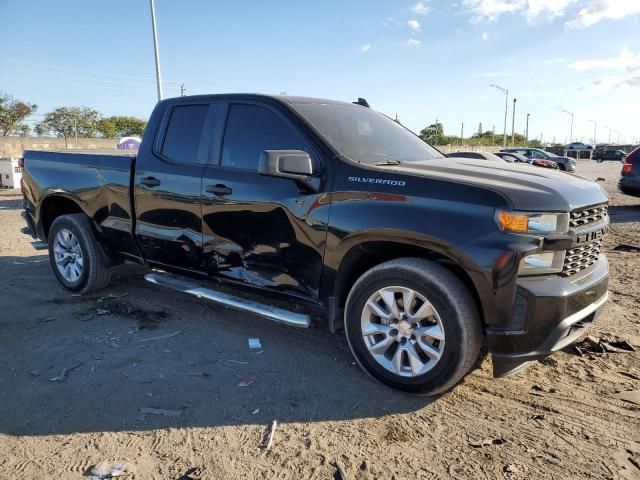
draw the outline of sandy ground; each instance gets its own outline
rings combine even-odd
[[[0,479],[79,479],[88,467],[102,460],[127,460],[138,479],[178,479],[190,468],[201,467],[206,479],[338,479],[337,462],[349,479],[482,478],[640,479],[640,405],[617,398],[617,392],[640,389],[640,200],[615,192],[620,163],[592,164],[581,161],[578,172],[593,180],[601,176],[611,196],[612,229],[605,246],[611,263],[611,300],[591,335],[615,334],[638,347],[636,353],[576,354],[574,350],[560,353],[512,378],[492,379],[489,358],[452,392],[433,400],[398,393],[368,379],[353,362],[344,338],[318,329],[295,330],[156,287],[141,280],[144,269],[119,267],[109,288],[100,295],[73,297],[56,283],[43,253],[31,249],[28,238],[20,234],[20,198],[0,195]],[[270,451],[259,448],[274,419],[278,424]],[[250,352],[248,337],[260,337],[263,350]],[[165,409],[168,416],[145,413],[145,408]],[[108,294],[125,297],[100,299]]]

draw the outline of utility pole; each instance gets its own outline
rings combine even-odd
[[[461,125],[461,136],[460,145],[463,145],[464,139],[464,122],[462,122]]]
[[[572,137],[573,131],[574,113],[566,110],[562,110],[562,112],[567,114],[570,115],[571,119],[570,129],[569,142],[567,143],[572,143],[573,141],[573,135]]]
[[[185,96],[186,88],[185,90],[184,83],[182,83],[180,87],[181,96]],[[397,113],[396,115],[396,120],[397,118]]]
[[[526,126],[525,137],[527,145],[528,145],[528,141],[529,125],[529,121],[530,113],[527,113],[526,116]]]
[[[594,120],[588,120],[588,121],[593,123],[594,127],[593,140],[593,145],[595,149],[595,147],[597,143],[597,122]]]
[[[77,120],[74,116],[74,122],[75,140],[75,145],[77,148],[78,142],[78,133],[77,124]]]
[[[612,131],[611,127],[604,126],[609,130],[608,142],[610,145],[611,141],[611,131]]]
[[[495,125],[492,125],[492,144],[495,144]]]
[[[162,88],[159,53],[157,35],[156,23],[155,4],[155,0],[150,0],[151,14],[154,47],[155,59],[156,73],[157,87],[158,101],[161,101],[163,97]]]
[[[489,85],[505,93],[505,106],[504,119],[503,140],[503,148],[506,148],[506,144],[507,142],[506,138],[507,134],[506,135],[507,121],[508,101],[508,97],[509,91],[506,89],[497,85],[492,85]]]
[[[515,117],[516,103],[517,99],[515,97],[513,100],[512,123],[512,132],[511,139],[512,147],[514,147],[514,133]]]

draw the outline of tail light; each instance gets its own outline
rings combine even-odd
[[[628,157],[625,157],[624,163],[622,167],[622,170],[621,175],[623,176],[628,175],[631,173],[632,167],[632,163],[628,162]]]

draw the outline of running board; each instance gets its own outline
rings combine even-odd
[[[203,287],[193,281],[168,274],[159,272],[153,272],[144,276],[146,281],[166,287],[202,298],[243,311],[253,313],[278,323],[301,328],[308,328],[310,325],[310,315],[297,313],[217,291]]]

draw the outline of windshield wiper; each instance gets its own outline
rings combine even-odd
[[[401,162],[397,160],[384,160],[386,161],[382,161],[372,164],[375,166],[386,166],[395,165],[399,165],[403,162]]]

